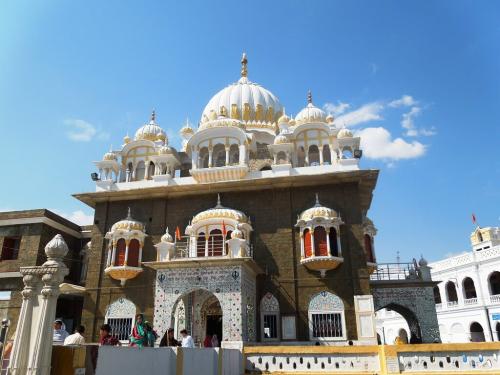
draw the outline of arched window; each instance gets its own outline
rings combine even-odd
[[[206,241],[205,234],[202,232],[201,231],[198,235],[197,240],[197,257],[204,257],[205,255],[205,249]]]
[[[198,167],[201,168],[208,168],[209,159],[209,155],[208,148],[206,147],[204,147],[200,149],[199,154],[199,158]]]
[[[150,162],[148,170],[148,179],[152,179],[155,173],[155,164],[152,162]]]
[[[115,260],[114,266],[122,266],[126,263],[125,262],[126,244],[124,239],[122,238],[117,241],[116,245]]]
[[[319,226],[314,228],[314,244],[315,256],[328,256],[327,234],[325,228],[321,226]]]
[[[129,243],[128,257],[127,261],[127,265],[133,267],[138,267],[139,265],[139,260],[140,244],[138,240],[136,239],[131,239]]]
[[[331,340],[344,340],[346,336],[344,310],[344,306],[343,302],[338,296],[326,291],[322,291],[311,298],[308,311],[310,338],[312,340],[322,339]]]
[[[222,144],[218,144],[214,146],[212,155],[213,165],[216,167],[220,167],[225,166],[226,162],[226,153],[225,146]]]
[[[330,228],[329,236],[330,248],[330,252],[331,256],[337,257],[339,256],[337,236],[337,232],[335,228],[331,227],[333,228]]]
[[[286,154],[284,151],[279,151],[277,155],[277,164],[288,164],[288,162]]]
[[[233,165],[238,165],[239,163],[239,146],[236,144],[232,144],[230,147],[230,152],[229,150],[230,155],[229,160],[230,158],[230,164]]]
[[[312,146],[309,146],[308,153],[309,165],[311,166],[315,166],[319,165],[320,161],[319,156],[319,151],[318,146],[314,145],[310,145]]]
[[[297,149],[297,167],[304,167],[305,165],[305,153],[304,146],[303,148],[302,146]]]
[[[372,242],[372,238],[369,234],[365,234],[364,237],[364,245],[366,257],[368,262],[375,263],[375,258],[373,253]]]
[[[441,304],[442,302],[439,287],[435,285],[433,289],[434,297],[435,304]]]
[[[496,271],[490,275],[488,281],[489,279],[490,294],[493,295],[499,295],[500,293],[500,272]]]
[[[309,229],[305,229],[303,233],[304,247],[305,258],[312,256],[312,247],[311,234]]]
[[[463,281],[463,287],[464,295],[465,299],[468,299],[477,298],[474,282],[470,277],[466,277]]]
[[[135,180],[138,181],[143,180],[145,177],[145,165],[143,160],[139,161],[136,167],[135,174]]]
[[[133,327],[133,322],[136,312],[136,306],[129,300],[124,298],[120,298],[107,307],[105,317],[105,323],[109,324],[111,327],[112,334],[121,341],[128,341]]]
[[[324,145],[322,149],[323,155],[323,163],[326,164],[331,164],[332,162],[331,157],[331,153],[329,145]]]
[[[129,162],[127,165],[127,169],[126,174],[127,172],[126,179],[127,182],[132,181],[133,166],[132,162]]]
[[[208,241],[209,256],[222,256],[223,251],[223,245],[224,239],[222,235],[222,231],[218,229],[215,229],[210,232],[210,235]]]
[[[477,322],[473,322],[470,326],[470,341],[473,342],[483,342],[485,341],[485,337],[483,327]]]
[[[263,341],[271,341],[279,339],[279,322],[280,314],[279,303],[275,296],[270,293],[266,293],[262,299],[260,303],[261,319],[261,336]]]
[[[455,304],[458,303],[458,298],[455,284],[451,281],[448,281],[446,284],[446,290],[448,304],[449,303]]]

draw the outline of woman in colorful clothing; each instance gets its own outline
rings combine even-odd
[[[135,319],[135,323],[134,327],[130,336],[130,346],[134,347],[136,346],[141,348],[148,345],[148,343],[146,327],[144,323],[144,319],[143,314],[137,314]]]

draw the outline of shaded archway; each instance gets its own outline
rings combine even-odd
[[[488,280],[490,293],[492,295],[499,295],[500,293],[500,272],[496,271],[495,271],[489,276]]]
[[[415,337],[418,342],[422,342],[422,337],[420,325],[417,318],[413,312],[409,309],[401,305],[395,303],[391,303],[376,310],[378,311],[384,308],[394,311],[403,317],[407,323],[410,331],[410,337]]]
[[[438,286],[434,286],[433,290],[434,296],[434,300],[435,304],[440,304],[442,303],[440,291]]]
[[[470,277],[466,277],[463,281],[463,289],[464,297],[466,300],[470,299],[477,298],[477,295],[475,287],[474,282]]]
[[[470,326],[470,341],[473,342],[483,342],[485,341],[485,337],[483,328],[480,323],[476,322],[472,322]]]
[[[447,300],[448,304],[457,304],[458,302],[458,297],[456,289],[455,283],[451,281],[448,281],[446,284],[445,289],[446,287],[446,292]]]

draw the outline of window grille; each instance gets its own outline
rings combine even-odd
[[[312,329],[313,337],[318,338],[324,338],[343,337],[342,324],[342,313],[311,313],[312,325]]]
[[[264,338],[269,339],[274,339],[278,338],[277,318],[277,314],[268,315],[270,314],[266,314],[263,316],[264,324]]]
[[[132,330],[133,318],[107,318],[107,322],[111,327],[111,334],[121,341],[128,341]]]

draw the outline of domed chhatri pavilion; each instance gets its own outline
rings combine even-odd
[[[367,216],[379,171],[359,169],[360,139],[347,129],[337,126],[333,117],[314,104],[312,93],[308,93],[305,107],[294,117],[288,114],[277,96],[247,78],[247,58],[243,54],[240,79],[214,95],[203,110],[197,128],[188,123],[181,127],[182,147],[178,150],[172,147],[154,112],[148,122],[137,130],[132,138],[127,135],[119,149],[109,151],[97,162],[96,191],[75,195],[96,210],[90,248],[82,322],[94,337],[103,321],[109,323],[122,340],[127,340],[135,313],[143,312],[161,336],[170,326],[177,335],[185,327],[199,344],[209,334],[216,334],[225,346],[247,342],[306,342],[344,343],[350,340],[362,343],[375,343],[374,309],[369,277],[376,265],[374,246],[375,226]]]

